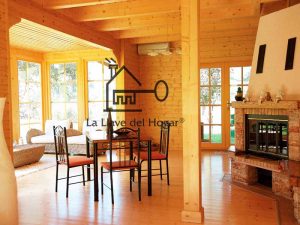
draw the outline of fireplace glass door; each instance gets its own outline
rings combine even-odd
[[[251,154],[255,154],[264,156],[272,158],[281,158],[283,159],[288,157],[288,120],[287,116],[282,116],[260,115],[247,115],[246,130],[246,142],[247,152]]]

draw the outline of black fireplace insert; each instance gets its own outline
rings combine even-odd
[[[246,115],[246,122],[245,126],[246,130],[246,153],[274,159],[288,159],[288,116],[284,115],[254,115]]]

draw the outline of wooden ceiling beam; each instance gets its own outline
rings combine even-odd
[[[81,21],[92,21],[110,19],[114,19],[130,17],[146,15],[151,15],[163,13],[176,12],[180,12],[180,4],[179,0],[163,0],[165,1],[157,0],[137,0],[139,1],[120,2],[116,3],[99,5],[82,7],[69,9],[60,10],[65,14],[72,17],[74,20]]]
[[[230,5],[222,7],[216,7],[204,9],[200,9],[201,21],[214,20],[218,20],[236,18],[241,18],[245,17],[258,16],[260,13],[260,8],[258,5],[251,3],[252,4],[248,4]]]
[[[8,0],[9,6],[9,15],[26,19],[39,24],[62,32],[102,46],[108,48],[118,51],[120,47],[120,43],[107,33],[96,31],[93,28],[80,23],[76,23],[66,16],[59,13],[47,10],[43,8],[35,3],[30,1],[16,0]]]
[[[288,7],[288,1],[286,0],[281,0],[279,1],[275,1],[262,4],[261,5],[261,16],[266,15],[271,13],[285,8]]]
[[[180,22],[180,12],[170,12],[172,13],[161,14],[147,15],[135,17],[123,18],[107,20],[98,21],[86,22],[95,28],[96,30],[105,31],[113,31],[122,30],[135,29],[139,28],[152,26],[171,25],[179,24]]]
[[[87,6],[91,6],[95,5],[112,3],[128,1],[126,0],[48,0],[43,2],[43,7],[51,9],[63,9],[77,7]]]
[[[135,38],[140,37],[163,36],[162,35],[166,36],[171,35],[176,35],[181,33],[180,26],[180,24],[175,24],[177,25],[158,26],[145,28],[143,29],[136,29],[120,31],[116,31],[112,32],[114,38],[119,39]]]
[[[230,30],[245,29],[249,28],[251,29],[253,28],[254,29],[258,27],[259,19],[259,17],[245,17],[247,18],[234,19],[220,20],[208,22],[201,22],[200,25],[200,31],[202,32],[223,31]]]
[[[150,37],[144,37],[134,38],[128,39],[130,44],[143,44],[154,43],[169,42],[180,41],[181,39],[181,34],[175,34],[173,35],[165,35]]]

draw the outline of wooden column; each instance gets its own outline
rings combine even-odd
[[[3,125],[6,142],[11,155],[12,155],[12,122],[11,99],[10,71],[9,56],[9,27],[8,8],[8,4],[7,0],[0,0],[0,31],[1,35],[0,40],[0,50],[1,48],[0,55],[0,97],[6,97],[6,101],[3,120]]]
[[[182,212],[182,221],[189,222],[199,223],[203,222],[204,215],[204,211],[202,207],[201,186],[201,152],[199,148],[200,136],[200,117],[199,113],[200,108],[199,85],[199,51],[198,47],[199,33],[199,16],[200,0],[181,0],[181,11],[182,19],[181,23],[182,57],[182,113],[185,120],[183,124],[183,171],[184,193],[184,208]]]

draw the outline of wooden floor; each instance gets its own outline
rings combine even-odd
[[[171,175],[169,188],[166,184],[166,180],[160,181],[159,177],[153,177],[153,196],[148,198],[147,193],[146,179],[143,180],[142,189],[142,202],[138,201],[137,187],[135,185],[132,193],[129,192],[129,177],[128,173],[114,173],[115,189],[115,205],[111,206],[110,192],[106,188],[102,199],[101,196],[99,203],[94,203],[93,198],[93,182],[84,187],[80,184],[74,185],[70,187],[69,199],[65,198],[65,181],[61,181],[58,194],[54,192],[55,176],[55,167],[51,168],[18,178],[19,204],[19,210],[20,224],[60,224],[119,224],[124,225],[128,224],[132,225],[139,224],[187,224],[181,222],[180,215],[183,204],[182,194],[183,190],[182,185],[182,157],[181,152],[170,152],[170,171]],[[208,152],[204,152],[202,158],[202,185],[203,205],[205,212],[205,219],[204,224],[233,225],[278,225],[277,215],[276,200],[244,189],[235,185],[222,181],[223,174],[230,172],[230,163],[226,153],[220,152],[216,153]]]

